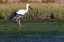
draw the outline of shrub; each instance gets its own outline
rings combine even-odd
[[[30,0],[21,0],[21,2],[28,2]]]
[[[2,3],[2,0],[0,0],[0,3]]]
[[[55,2],[55,0],[42,0],[42,2],[47,2],[45,3],[51,2]]]

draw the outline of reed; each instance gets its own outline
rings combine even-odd
[[[54,19],[64,19],[64,15],[63,17],[64,13],[64,4],[62,2],[61,4],[57,3],[30,3],[32,7],[34,10],[32,11],[33,10],[29,10],[29,12],[21,19],[51,19],[51,15],[52,15]],[[17,3],[19,4],[15,3],[11,4],[12,3],[8,4],[0,4],[1,8],[0,6],[0,19],[3,18],[7,17],[9,15],[15,11],[23,8],[25,9],[25,5],[28,3]]]

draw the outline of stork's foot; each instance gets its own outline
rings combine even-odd
[[[22,25],[19,25],[19,29],[22,29]]]

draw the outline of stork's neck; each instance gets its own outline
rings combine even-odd
[[[28,11],[29,7],[26,6],[26,14]]]

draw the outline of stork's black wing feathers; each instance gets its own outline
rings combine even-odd
[[[11,19],[17,15],[17,12],[16,14],[17,11],[14,12],[9,16],[9,19]]]

